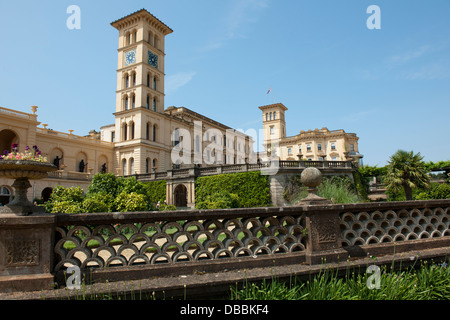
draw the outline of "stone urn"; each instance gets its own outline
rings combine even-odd
[[[57,169],[55,165],[45,162],[41,162],[26,160],[0,160],[0,177],[15,180],[12,186],[15,190],[15,196],[12,202],[5,206],[0,208],[0,214],[11,213],[22,216],[26,216],[35,213],[44,213],[46,209],[34,205],[27,199],[27,191],[31,186],[29,180],[36,180],[46,178],[49,172],[56,171]]]
[[[328,200],[317,195],[317,188],[321,183],[323,178],[320,170],[314,167],[310,167],[303,170],[301,176],[301,180],[302,184],[308,188],[308,197],[304,198],[297,203],[297,205],[322,205],[331,204],[332,202]]]

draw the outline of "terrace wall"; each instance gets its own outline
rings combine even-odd
[[[4,215],[0,216],[0,291],[29,290],[42,289],[55,281],[64,286],[66,278],[64,274],[69,266],[78,266],[85,275],[88,282],[139,280],[172,275],[260,267],[269,267],[301,263],[313,265],[356,258],[438,248],[450,247],[450,200],[433,200],[429,201],[419,201],[310,206],[191,211],[54,215],[21,217]]]

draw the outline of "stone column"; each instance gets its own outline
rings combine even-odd
[[[54,276],[51,274],[53,265],[53,249],[55,220],[55,216],[50,214],[36,214],[28,216],[19,216],[15,214],[0,214],[0,292],[35,291],[51,289],[54,281]]]
[[[311,167],[306,169],[302,172],[301,178],[302,184],[308,187],[308,196],[300,201],[297,205],[303,206],[306,213],[306,225],[308,236],[305,260],[311,265],[318,264],[323,264],[331,262],[346,261],[349,255],[342,247],[342,242],[340,232],[339,211],[334,209],[334,207],[330,201],[317,195],[317,188],[320,184],[322,180],[322,173],[316,168]]]

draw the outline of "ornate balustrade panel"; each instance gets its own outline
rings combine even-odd
[[[380,243],[389,243],[421,239],[450,237],[450,211],[448,201],[444,200],[445,203],[439,203],[439,201],[434,205],[425,202],[407,203],[385,203],[379,207],[375,206],[364,208],[365,210],[356,211],[352,208],[340,214],[340,227],[343,246],[358,246],[375,244]]]
[[[135,219],[126,218],[131,214],[121,214],[121,219],[112,219],[108,222],[98,214],[92,214],[86,222],[86,215],[59,216],[56,232],[55,257],[55,271],[63,270],[72,264],[84,268],[103,268],[141,265],[174,264],[182,262],[248,257],[257,258],[261,256],[274,255],[304,251],[306,243],[305,217],[301,215],[262,216],[258,217],[244,216],[210,216],[203,214],[201,219],[189,218],[176,213],[171,219],[165,219],[168,214],[142,213]]]

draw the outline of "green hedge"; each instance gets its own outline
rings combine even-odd
[[[162,181],[157,181],[145,182],[144,185],[145,190],[148,197],[148,200],[152,205],[154,208],[159,200],[162,205],[166,199],[166,180],[160,180]]]
[[[54,190],[49,200],[45,204],[47,212],[56,213],[79,213],[86,212],[90,213],[99,212],[126,212],[137,211],[156,210],[156,205],[159,200],[162,205],[166,199],[166,181],[159,181],[143,182],[137,181],[135,177],[117,177],[113,174],[96,174],[88,188],[86,196],[80,187],[75,187],[65,188],[61,186],[57,186]]]
[[[271,201],[270,188],[268,176],[261,175],[260,172],[247,172],[241,173],[226,174],[197,178],[195,183],[196,203],[196,209],[203,209],[234,208],[240,207],[245,208],[271,206]]]

